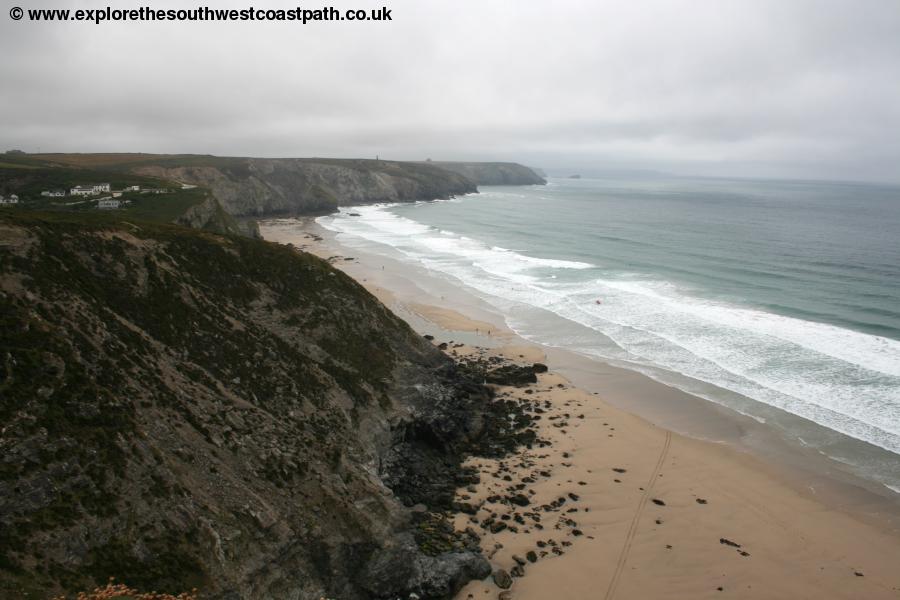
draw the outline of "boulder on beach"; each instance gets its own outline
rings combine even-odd
[[[498,569],[493,572],[492,577],[495,584],[502,589],[508,589],[512,584],[512,579],[510,575],[506,570],[502,569]]]
[[[484,380],[488,383],[503,385],[520,386],[538,382],[532,367],[509,364],[491,370],[485,373]]]

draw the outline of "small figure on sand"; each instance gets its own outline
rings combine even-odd
[[[595,303],[598,305],[602,304],[602,302],[600,298],[599,298],[595,300]]]

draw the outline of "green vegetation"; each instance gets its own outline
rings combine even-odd
[[[316,257],[286,247],[238,236],[228,236],[135,218],[137,211],[45,211],[0,211],[0,281],[0,411],[8,452],[0,466],[0,481],[11,490],[13,508],[6,517],[0,549],[0,597],[45,598],[49,589],[84,589],[114,576],[132,586],[171,592],[209,585],[201,533],[184,525],[239,512],[250,500],[292,490],[285,509],[311,515],[305,490],[322,470],[344,471],[345,452],[354,445],[361,411],[391,405],[385,390],[397,363],[397,345],[421,340],[354,281]],[[207,489],[226,486],[238,505],[217,507],[217,517],[185,499],[200,483]],[[71,539],[80,539],[84,549],[76,560],[60,561]],[[235,516],[229,527],[253,528],[255,521]],[[340,472],[344,482],[353,485],[353,472]]]
[[[184,190],[178,189],[166,194],[156,194],[124,193],[121,199],[130,201],[130,204],[124,205],[121,209],[123,216],[151,221],[168,222],[174,222],[190,208],[205,201],[209,194],[206,190],[196,188]]]
[[[100,183],[110,183],[113,189],[121,189],[133,185],[157,188],[171,188],[175,184],[147,177],[143,177],[121,172],[114,172],[103,170],[95,170],[64,168],[50,168],[36,165],[18,164],[0,165],[0,193],[16,193],[25,201],[42,199],[41,192],[45,190],[62,189],[68,192],[73,186]]]
[[[205,574],[202,564],[196,559],[197,532],[195,528],[182,535],[171,531],[158,538],[153,538],[148,545],[149,559],[136,556],[134,549],[134,540],[122,539],[114,539],[92,551],[91,562],[94,566],[91,573],[92,577],[95,581],[104,581],[113,577],[131,586],[173,593],[186,589],[201,588],[208,584],[208,578]]]
[[[136,175],[127,171],[107,166],[100,168],[79,168],[63,164],[55,166],[46,160],[37,158],[33,155],[6,155],[0,166],[0,194],[19,194],[20,204],[13,207],[4,207],[3,211],[21,211],[100,212],[96,202],[99,197],[109,197],[108,193],[85,197],[68,196],[69,189],[76,186],[110,182],[112,190],[123,190],[132,186],[138,186],[143,189],[165,189],[168,193],[125,192],[117,199],[123,202],[120,208],[113,210],[130,219],[163,222],[175,222],[182,218],[190,208],[211,200],[210,191],[201,188],[181,189],[180,183]],[[234,219],[223,210],[214,199],[210,203],[215,213],[202,226],[223,232],[238,232],[240,228]],[[68,194],[64,197],[49,197],[41,196],[42,191],[63,190]],[[99,217],[90,221],[103,222],[105,218]]]

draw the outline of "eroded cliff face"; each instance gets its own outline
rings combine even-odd
[[[236,234],[262,240],[258,224],[252,220],[240,220],[227,213],[215,197],[207,192],[206,198],[201,202],[189,208],[173,222],[177,224],[221,234]]]
[[[546,185],[546,180],[532,169],[517,163],[499,162],[432,162],[426,163],[459,174],[472,181],[477,185]]]
[[[76,215],[0,215],[0,597],[45,598],[52,592],[79,590],[112,577],[140,588],[178,592],[197,586],[207,598],[342,598],[447,597],[467,580],[490,572],[474,541],[447,535],[422,547],[422,516],[448,503],[454,488],[473,476],[457,468],[465,452],[490,436],[491,422],[508,431],[509,417],[486,389],[465,377],[448,358],[417,335],[353,280],[311,255],[254,239],[221,236],[169,225],[81,222]],[[435,503],[411,512],[401,501]]]
[[[133,169],[134,173],[206,187],[211,190],[228,213],[237,216],[269,216],[283,214],[321,214],[334,211],[339,206],[372,203],[443,199],[477,191],[475,184],[464,176],[427,164],[373,160],[290,159],[217,159],[213,156],[207,164],[200,160],[188,165],[171,164],[143,165]]]

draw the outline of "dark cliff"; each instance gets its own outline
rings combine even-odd
[[[135,173],[209,188],[227,211],[234,216],[260,216],[328,213],[340,206],[371,203],[443,199],[477,191],[476,185],[464,176],[429,164],[376,160],[225,158],[214,157],[178,157],[132,167]]]
[[[63,202],[41,200],[39,195],[42,190],[71,186],[93,181],[111,181],[114,188],[129,185],[169,188],[172,193],[164,197],[142,198],[143,203],[168,204],[177,212],[162,206],[156,215],[143,216],[226,233],[238,232],[252,236],[257,235],[251,218],[282,215],[325,214],[348,205],[442,199],[477,192],[477,185],[531,185],[547,183],[534,170],[516,163],[440,162],[410,162],[360,159],[219,157],[208,155],[88,154],[37,154],[11,158],[6,168],[0,168],[0,191],[23,193],[34,209],[45,210]]]
[[[435,539],[421,523],[449,506],[453,489],[475,476],[457,467],[465,454],[509,425],[508,415],[487,389],[468,380],[446,356],[424,341],[358,284],[320,259],[271,243],[160,224],[63,214],[0,214],[0,597],[46,598],[50,593],[84,588],[113,576],[136,587],[174,592],[199,587],[202,597],[229,599],[339,597],[345,599],[448,596],[467,580],[490,572],[473,539],[451,533]],[[426,502],[429,508],[410,511],[403,503]]]
[[[461,175],[472,181],[477,185],[545,185],[546,181],[532,169],[517,163],[495,162],[439,162],[431,161],[427,163]]]

